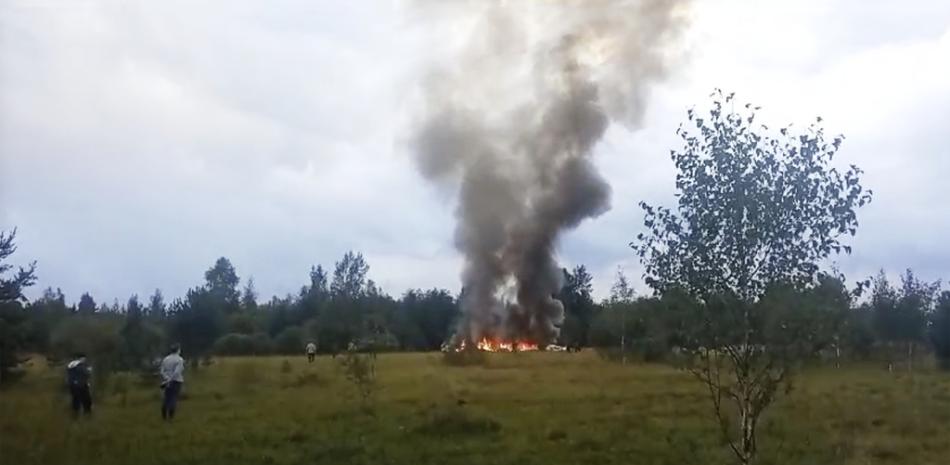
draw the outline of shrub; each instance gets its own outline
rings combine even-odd
[[[256,333],[251,336],[252,345],[254,349],[253,355],[264,355],[273,353],[274,349],[274,344],[270,337],[265,333]]]
[[[213,349],[216,354],[223,355],[248,355],[253,352],[252,343],[250,336],[237,333],[231,333],[223,336],[215,342]]]
[[[340,366],[347,380],[351,382],[359,398],[361,407],[364,413],[373,415],[375,408],[375,394],[377,389],[375,364],[376,360],[375,354],[359,353],[350,351],[344,354],[339,360]]]
[[[282,354],[297,354],[302,353],[306,344],[303,329],[298,326],[291,326],[286,328],[277,335],[274,342],[276,352]]]
[[[234,333],[230,333],[218,339],[214,345],[214,353],[220,355],[259,355],[266,354],[271,352],[272,345],[270,340],[266,334],[260,333],[249,335]]]

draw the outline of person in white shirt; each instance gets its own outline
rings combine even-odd
[[[180,347],[176,344],[171,347],[171,352],[160,362],[161,388],[163,392],[163,399],[161,411],[163,420],[172,420],[175,414],[177,401],[183,382],[184,361],[180,354]]]
[[[306,348],[306,352],[308,357],[308,362],[312,363],[315,359],[317,348],[315,343],[311,341],[307,344]]]

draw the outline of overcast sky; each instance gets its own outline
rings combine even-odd
[[[87,290],[99,301],[149,294],[158,287],[170,298],[203,281],[203,272],[220,256],[230,257],[242,279],[253,276],[263,298],[299,290],[312,264],[330,266],[348,249],[364,252],[371,267],[370,276],[394,296],[411,287],[443,287],[458,291],[461,260],[453,247],[452,197],[421,180],[406,145],[409,96],[419,84],[429,51],[439,39],[401,1],[70,1],[7,0],[0,2],[0,229],[18,228],[19,250],[13,262],[38,261],[39,283],[29,294],[33,298],[46,286],[61,287],[70,302]],[[636,132],[615,126],[598,147],[595,159],[613,188],[612,210],[563,237],[560,258],[566,266],[585,263],[594,274],[596,296],[606,295],[618,265],[639,282],[640,268],[627,245],[643,224],[637,201],[671,204],[674,172],[667,152],[678,145],[673,132],[690,106],[703,104],[716,86],[764,107],[762,121],[773,126],[807,123],[822,115],[827,132],[846,135],[838,163],[856,163],[866,171],[864,183],[876,193],[873,204],[859,212],[860,227],[852,256],[838,260],[851,281],[885,268],[893,273],[911,266],[925,279],[950,279],[950,3],[944,0],[872,1],[706,1],[694,3],[680,63],[667,81],[653,88],[643,128]]]

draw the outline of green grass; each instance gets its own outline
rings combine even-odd
[[[684,373],[659,365],[619,365],[602,361],[592,351],[579,354],[553,353],[491,354],[484,366],[453,367],[443,364],[441,354],[391,354],[378,357],[378,396],[372,416],[360,408],[360,399],[332,359],[323,356],[310,366],[304,358],[220,358],[215,365],[186,373],[186,398],[179,404],[179,416],[171,426],[160,421],[158,387],[129,374],[111,380],[108,386],[96,386],[95,418],[72,422],[59,372],[36,365],[23,381],[0,392],[0,465],[106,464],[450,464],[704,464],[733,463],[726,446],[721,443],[701,387]],[[950,376],[934,372],[890,373],[877,367],[855,367],[840,369],[816,368],[800,375],[791,394],[782,397],[766,415],[762,427],[760,464],[950,464]]]

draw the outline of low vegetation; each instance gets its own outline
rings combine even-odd
[[[225,358],[206,368],[187,372],[186,395],[174,424],[164,424],[158,415],[159,389],[132,378],[112,377],[113,387],[99,390],[92,419],[71,421],[59,366],[47,368],[38,358],[30,362],[28,377],[0,392],[0,455],[3,463],[23,465],[227,464],[488,464],[549,465],[554,463],[641,464],[727,464],[734,460],[711,419],[705,392],[687,373],[660,365],[606,362],[590,350],[579,354],[553,353],[487,354],[486,365],[460,369],[443,364],[440,354],[381,354],[378,358],[375,416],[365,415],[337,361],[326,356],[309,365],[303,357],[290,359],[294,371],[280,376],[283,358]],[[787,396],[782,396],[763,418],[758,464],[883,464],[944,465],[950,451],[950,377],[921,362],[912,374],[904,371],[888,372],[881,364],[849,365],[836,370],[831,363],[805,369]],[[253,390],[241,385],[250,380]]]

